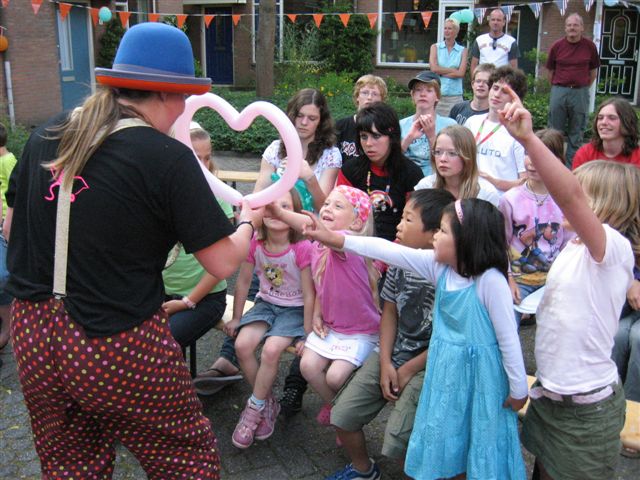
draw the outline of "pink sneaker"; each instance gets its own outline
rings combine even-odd
[[[332,407],[331,404],[324,404],[317,415],[316,419],[319,424],[323,426],[330,426],[331,412]]]
[[[232,444],[238,448],[243,449],[248,448],[253,442],[256,429],[262,418],[262,411],[249,401],[247,401],[247,405],[241,414],[240,419],[234,430],[232,437]]]
[[[255,439],[260,440],[264,440],[270,437],[274,432],[276,420],[280,412],[280,404],[271,394],[267,399],[264,410],[262,412],[262,418],[255,432]]]

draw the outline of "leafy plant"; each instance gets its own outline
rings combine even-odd
[[[119,16],[115,15],[106,25],[106,28],[104,33],[100,39],[100,48],[96,60],[96,66],[104,68],[111,68],[113,63],[114,58],[121,39],[125,31],[121,23]]]
[[[18,160],[21,156],[25,145],[30,135],[30,131],[24,126],[17,124],[13,127],[10,126],[10,122],[8,118],[0,118],[0,122],[7,128],[8,134],[6,147]]]

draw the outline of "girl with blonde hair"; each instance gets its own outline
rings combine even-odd
[[[443,129],[436,138],[431,161],[434,173],[424,178],[416,185],[415,189],[438,188],[445,189],[454,195],[455,199],[476,198],[485,200],[497,207],[499,200],[499,195],[494,186],[479,176],[476,163],[476,144],[473,136],[467,128],[457,125],[451,125]]]

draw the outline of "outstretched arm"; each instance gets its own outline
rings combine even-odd
[[[587,198],[578,180],[551,152],[533,132],[531,113],[525,109],[517,95],[509,86],[505,85],[502,89],[511,96],[511,101],[500,113],[501,121],[510,134],[523,145],[535,167],[552,197],[589,251],[591,256],[596,262],[600,262],[604,257],[606,245],[606,234],[601,222],[590,207]]]

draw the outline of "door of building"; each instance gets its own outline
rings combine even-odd
[[[62,98],[62,106],[65,111],[82,103],[84,99],[92,93],[92,69],[91,46],[88,9],[84,8],[78,8],[74,6],[69,11],[65,19],[63,20],[58,9],[57,14],[58,45],[59,49],[59,69]]]
[[[231,8],[205,8],[205,14],[213,14],[215,16],[210,25],[206,30],[206,68],[207,76],[211,79],[214,84],[233,84],[233,34],[231,14],[232,12]]]
[[[637,92],[636,84],[638,75],[638,50],[640,46],[640,12],[634,8],[614,7],[604,7],[603,15],[600,56],[601,60],[601,65],[598,76],[598,93],[621,96],[632,101],[637,101],[635,97]]]

